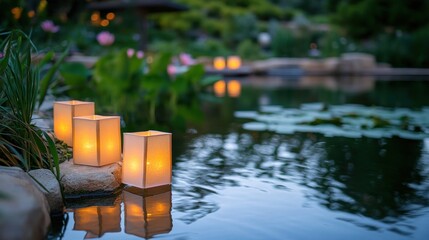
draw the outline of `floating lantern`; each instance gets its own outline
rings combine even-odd
[[[132,234],[146,239],[158,234],[166,233],[170,232],[172,228],[171,203],[171,190],[166,192],[150,196],[146,196],[139,194],[135,194],[125,190],[123,192],[123,196],[125,216],[125,232],[128,234]]]
[[[215,94],[218,97],[223,97],[225,94],[226,88],[226,84],[224,80],[220,80],[216,82],[213,87]]]
[[[94,102],[85,102],[73,100],[71,101],[65,101],[55,102],[53,107],[54,115],[54,132],[56,137],[61,140],[65,142],[67,145],[72,146],[73,144],[73,140],[72,136],[73,132],[73,117],[94,115]]]
[[[172,170],[171,148],[172,146],[171,133],[168,133],[150,130],[149,131],[130,133],[124,133],[123,165],[122,172],[122,182],[130,185],[144,189],[171,184]]]
[[[241,66],[241,61],[240,57],[236,56],[231,56],[229,57],[228,58],[227,63],[227,67],[232,70],[235,70],[240,68]]]
[[[235,97],[239,97],[241,93],[241,83],[239,81],[235,80],[230,80],[228,83],[227,88],[228,92],[228,96],[235,98]]]
[[[117,116],[106,116],[92,115],[94,116],[75,117],[73,120],[73,158],[75,164],[79,164],[93,166],[102,166],[116,162],[120,160],[121,154],[120,118]]]
[[[225,69],[226,65],[224,57],[215,57],[214,60],[213,64],[215,69],[217,70],[221,70]]]
[[[73,230],[79,230],[88,231],[84,238],[98,238],[102,237],[105,233],[110,232],[120,232],[121,230],[120,221],[121,223],[121,209],[119,204],[115,204],[114,206],[94,206],[76,209],[74,211],[74,226]]]

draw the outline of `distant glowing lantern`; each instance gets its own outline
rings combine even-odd
[[[215,94],[218,97],[223,97],[225,94],[226,88],[226,84],[224,80],[220,80],[216,82],[213,87]]]
[[[111,21],[112,20],[115,18],[115,14],[112,12],[110,12],[106,15],[106,19]]]
[[[119,204],[115,204],[114,206],[94,206],[76,209],[74,211],[74,226],[73,230],[80,230],[87,231],[85,238],[98,238],[102,237],[105,233],[110,232],[120,232],[121,230],[120,221],[121,223],[121,208]]]
[[[241,83],[239,81],[235,80],[230,80],[228,83],[227,88],[228,92],[228,96],[233,97],[239,97],[241,93]]]
[[[223,57],[215,57],[213,63],[214,68],[217,70],[221,70],[225,69],[226,65],[225,60]]]
[[[157,234],[167,233],[171,231],[172,227],[171,204],[171,190],[166,192],[154,195],[146,196],[139,194],[135,194],[125,190],[123,192],[123,196],[125,216],[125,233],[130,234],[145,238],[149,238]]]
[[[121,147],[120,124],[120,117],[116,116],[106,116],[92,115],[94,116],[76,117],[73,120],[73,159],[75,164],[94,166],[102,166],[119,161],[121,157]]]
[[[232,56],[228,57],[227,63],[227,67],[232,70],[239,69],[241,66],[241,61],[240,57],[236,56]]]
[[[103,19],[102,21],[101,19],[100,25],[104,27],[108,26],[109,24],[109,20],[105,19]]]
[[[11,9],[11,13],[13,14],[14,19],[18,19],[22,16],[21,15],[23,9],[20,7],[15,7]]]
[[[73,117],[94,115],[94,102],[86,102],[71,100],[73,101],[65,101],[55,102],[53,107],[54,115],[54,132],[56,137],[61,140],[65,142],[67,145],[72,146],[73,144],[72,133],[73,135]]]
[[[29,18],[33,18],[35,15],[35,11],[34,10],[30,10],[27,14]]]
[[[91,21],[95,22],[100,20],[100,16],[99,12],[95,12],[91,14]]]
[[[172,144],[171,133],[168,133],[149,130],[151,131],[128,133],[124,133],[123,165],[122,172],[122,182],[130,185],[144,189],[171,184],[172,170],[172,164],[171,153]]]

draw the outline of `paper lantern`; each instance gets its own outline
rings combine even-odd
[[[241,61],[240,57],[236,56],[232,56],[228,57],[227,63],[227,67],[232,70],[239,69],[241,66]]]
[[[105,233],[110,232],[120,232],[121,230],[120,221],[121,223],[121,208],[119,204],[115,204],[114,206],[95,206],[80,208],[74,210],[74,226],[73,230],[80,230],[87,231],[85,238],[98,238],[102,237]]]
[[[66,101],[54,102],[53,110],[54,112],[54,132],[56,137],[61,140],[65,142],[67,145],[72,146],[73,144],[72,134],[73,130],[73,117],[94,115],[94,102],[85,102],[73,100],[71,101]]]
[[[120,124],[120,117],[116,116],[106,116],[92,115],[94,116],[76,117],[73,120],[73,155],[74,163],[77,164],[93,166],[102,166],[119,161],[121,157],[121,147]]]
[[[128,133],[124,133],[123,165],[122,172],[122,182],[140,188],[149,188],[171,184],[172,170],[171,148],[172,144],[171,133],[168,133],[149,130],[151,131]]]
[[[225,69],[226,64],[225,63],[225,59],[222,57],[215,57],[214,60],[213,64],[215,69],[217,70],[221,70]]]
[[[239,97],[241,93],[241,83],[239,81],[235,80],[230,80],[228,83],[227,87],[228,91],[228,96],[233,97]]]
[[[220,80],[216,82],[213,87],[215,95],[218,97],[223,97],[225,94],[226,88],[226,84],[224,80]]]
[[[171,231],[172,227],[171,205],[171,190],[163,193],[148,196],[132,193],[127,190],[123,191],[123,196],[125,216],[125,232],[128,234],[132,234],[144,238],[149,238],[157,234],[167,233]]]

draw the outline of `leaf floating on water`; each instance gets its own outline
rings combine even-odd
[[[234,114],[235,117],[238,118],[248,118],[253,119],[257,117],[258,115],[259,114],[255,111],[236,111]]]
[[[274,113],[283,111],[283,108],[281,106],[277,105],[269,105],[265,106],[261,106],[260,109],[261,112],[270,113]]]
[[[267,130],[267,125],[265,123],[255,122],[251,122],[243,124],[243,128],[247,130],[256,131],[263,131]]]
[[[301,104],[301,109],[305,111],[320,111],[324,110],[325,105],[322,103],[316,102],[318,103],[309,103]]]

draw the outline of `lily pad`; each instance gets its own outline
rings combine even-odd
[[[276,105],[270,106],[263,106],[260,113],[252,111],[246,112],[236,112],[235,116],[239,118],[248,118],[257,121],[244,124],[243,128],[254,131],[272,131],[281,134],[292,134],[296,132],[310,132],[323,134],[327,137],[334,137],[339,136],[353,138],[367,137],[372,138],[388,138],[395,136],[406,139],[422,139],[429,138],[429,107],[422,108],[422,111],[416,111],[405,108],[400,108],[392,109],[374,106],[368,107],[361,105],[352,104],[338,105],[327,107],[320,103],[301,104],[300,109],[286,108],[282,108]]]
[[[267,130],[267,124],[259,122],[251,122],[243,124],[243,128],[247,130],[256,131],[263,131]]]
[[[238,118],[248,118],[253,119],[257,117],[258,115],[259,114],[255,111],[236,111],[234,114],[235,117]]]

